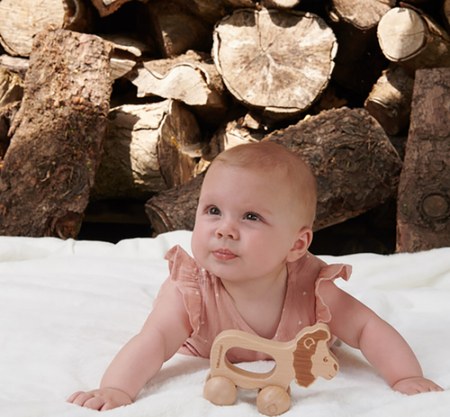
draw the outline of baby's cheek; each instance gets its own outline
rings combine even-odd
[[[197,229],[194,229],[191,240],[191,248],[194,259],[198,262],[202,264],[204,261],[205,256],[207,249],[207,244],[206,240],[198,227]]]
[[[192,235],[191,242],[191,248],[193,256],[195,259],[199,259],[198,258],[199,252],[198,254],[199,248],[197,233],[196,235],[195,231]]]

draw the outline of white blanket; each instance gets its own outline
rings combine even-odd
[[[201,396],[209,365],[207,360],[177,355],[166,364],[158,375],[144,390],[134,404],[101,414],[64,402],[73,391],[96,388],[107,365],[124,343],[139,330],[148,313],[160,285],[167,275],[167,265],[162,256],[173,244],[180,244],[189,251],[190,232],[173,232],[151,239],[129,239],[116,244],[48,238],[22,238],[0,237],[0,417],[27,417],[122,416],[139,417],[258,416],[255,402],[256,392],[241,390],[235,406],[220,407],[212,405]],[[392,391],[367,363],[359,352],[343,345],[336,350],[341,370],[332,381],[318,380],[307,389],[291,384],[292,406],[285,416],[369,417],[414,416],[450,417],[450,247],[420,253],[385,256],[369,254],[323,258],[328,262],[345,262],[353,265],[354,271],[349,282],[340,285],[375,310],[398,329],[409,342],[419,358],[426,375],[445,388],[445,392],[407,396]],[[267,363],[253,363],[253,369],[267,369]]]

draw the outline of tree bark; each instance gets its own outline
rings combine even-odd
[[[320,229],[347,220],[381,204],[396,193],[401,167],[401,160],[386,134],[376,120],[364,109],[349,109],[344,107],[323,112],[300,122],[295,125],[269,135],[267,139],[276,141],[286,146],[294,152],[300,154],[311,167],[316,177],[318,186],[318,203],[315,229]]]
[[[396,135],[402,132],[408,127],[411,108],[411,104],[414,80],[402,67],[394,65],[387,68],[382,74],[373,88],[366,100],[364,106],[369,113],[380,123],[388,135]]]
[[[99,161],[105,129],[111,91],[109,56],[110,50],[102,40],[95,36],[61,30],[43,31],[36,36],[25,81],[22,105],[11,129],[14,135],[6,154],[0,176],[0,235],[76,237],[79,229]]]
[[[319,16],[309,13],[268,10],[239,9],[218,23],[213,34],[213,59],[229,91],[245,106],[263,113],[273,118],[283,118],[290,117],[309,108],[327,86],[334,66],[333,60],[337,49],[336,39],[332,31]]]
[[[424,14],[412,9],[402,7],[398,7],[391,10],[383,16],[378,26],[378,37],[381,49],[386,58],[403,66],[413,76],[416,69],[422,68],[439,67],[446,67],[450,66],[450,37],[445,30]]]
[[[450,86],[450,68],[437,68],[417,70],[416,74],[412,104],[411,121],[404,164],[400,179],[397,210],[397,252],[412,252],[450,245],[450,110],[449,106]]]
[[[264,139],[279,142],[294,152],[300,154],[312,168],[318,182],[318,207],[315,225],[316,230],[338,223],[362,213],[380,204],[396,193],[401,166],[401,160],[380,125],[363,109],[351,109],[343,108],[323,112],[318,115],[306,119],[294,125],[267,135]],[[200,192],[201,178],[197,177],[190,183],[154,196],[146,204],[146,211],[156,234],[179,229],[192,229],[194,225],[196,204]]]
[[[200,133],[198,124],[185,105],[169,99],[158,103],[138,105],[124,105],[111,110],[108,119],[108,133],[104,146],[104,151],[101,163],[96,176],[92,197],[96,199],[115,198],[125,198],[148,199],[152,194],[186,182],[194,177],[197,163],[200,157],[203,144],[200,139]]]
[[[38,2],[35,0],[2,0],[0,3],[0,42],[6,51],[13,56],[29,56],[32,46],[33,36],[50,25],[54,28],[62,28],[76,30],[84,30],[88,24],[87,11],[81,0],[49,0]]]

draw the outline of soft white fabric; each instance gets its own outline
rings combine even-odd
[[[74,390],[96,388],[105,368],[118,350],[141,326],[149,311],[158,288],[167,275],[167,263],[162,259],[166,251],[176,243],[189,250],[190,232],[173,232],[150,239],[129,239],[116,244],[48,238],[26,238],[0,237],[0,417],[58,417],[99,416],[99,412],[80,408],[64,401]],[[326,262],[345,262],[353,265],[354,271],[350,281],[339,284],[375,310],[398,329],[410,343],[420,360],[426,375],[445,388],[445,392],[406,396],[392,391],[367,363],[358,351],[342,345],[336,352],[342,369],[332,381],[318,380],[307,389],[291,384],[293,406],[284,416],[368,417],[373,416],[450,416],[450,247],[413,254],[399,254],[388,256],[360,254],[336,258],[323,257]],[[240,391],[236,406],[217,407],[202,398],[202,391],[209,364],[207,360],[176,355],[146,388],[134,404],[103,413],[105,417],[127,416],[136,417],[258,416],[254,391]],[[267,363],[252,363],[252,370],[267,369]]]

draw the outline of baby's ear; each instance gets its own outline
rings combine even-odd
[[[287,258],[287,262],[292,262],[297,260],[303,256],[307,251],[312,241],[313,233],[311,228],[307,227],[304,227],[298,231],[297,238],[289,252]]]

